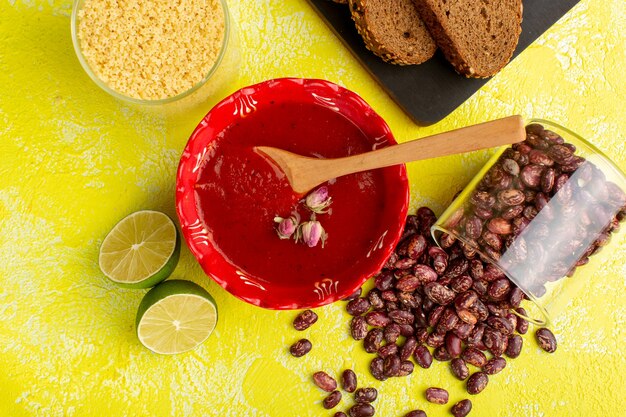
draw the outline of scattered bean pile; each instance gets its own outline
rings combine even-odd
[[[452,373],[460,380],[466,381],[466,391],[473,396],[484,390],[488,383],[488,375],[498,374],[507,365],[503,355],[513,359],[519,356],[523,343],[521,335],[528,331],[529,323],[512,312],[512,309],[525,316],[526,312],[520,305],[525,295],[499,269],[464,250],[459,242],[453,242],[445,251],[438,247],[430,235],[430,229],[436,219],[435,215],[428,207],[422,207],[413,215],[408,216],[402,238],[381,272],[374,277],[374,287],[366,295],[359,290],[348,298],[347,312],[353,316],[350,326],[351,335],[356,340],[362,340],[365,351],[377,355],[370,363],[370,371],[376,379],[383,381],[389,378],[410,375],[414,369],[413,361],[422,368],[429,368],[434,360],[449,361]],[[430,387],[425,394],[426,400],[438,404],[448,404],[448,393],[444,388]],[[556,350],[556,340],[550,329],[540,329],[539,345],[549,352]],[[468,415],[471,409],[471,401],[466,399],[454,405],[450,411],[457,417]],[[426,415],[420,410],[414,410],[406,416]],[[472,374],[468,365],[479,369]]]
[[[444,234],[439,248],[431,237],[430,230],[437,218],[431,209],[423,207],[407,218],[403,234],[396,248],[381,271],[374,278],[374,287],[365,294],[360,289],[347,298],[346,310],[351,316],[350,333],[355,340],[362,341],[365,351],[375,355],[369,366],[371,374],[379,380],[410,375],[414,370],[414,363],[423,368],[429,368],[434,360],[449,361],[452,374],[465,383],[467,394],[476,395],[486,388],[490,377],[506,368],[507,358],[514,359],[520,355],[529,324],[524,318],[527,312],[520,306],[526,295],[500,269],[489,263],[474,248]],[[544,234],[526,242],[519,236],[537,215],[547,209],[546,219],[558,219],[568,245],[563,252],[576,257],[576,262],[562,258],[540,263],[545,270],[535,272],[542,278],[532,289],[534,295],[541,296],[545,283],[572,274],[575,267],[587,263],[589,257],[608,242],[610,235],[626,216],[626,195],[614,183],[607,181],[601,171],[575,154],[575,147],[541,125],[534,124],[527,127],[527,140],[506,150],[471,196],[469,206],[464,207],[449,219],[446,227],[467,237],[492,259],[498,260],[508,248],[515,252],[513,260],[538,259],[548,250],[550,228],[539,228]],[[374,388],[356,388],[356,375],[347,369],[342,376],[344,391],[354,393],[356,403],[348,412],[351,417],[374,416],[373,402],[378,394]],[[325,372],[316,372],[312,378],[318,386],[330,393],[323,403],[325,408],[334,408],[342,400],[336,381]],[[541,349],[552,354],[557,348],[556,338],[548,328],[536,330],[535,337]],[[437,404],[448,404],[448,393],[444,388],[430,387],[425,392],[426,401]],[[305,330],[318,319],[314,312],[307,310],[298,315],[293,325],[298,330]],[[471,400],[465,399],[453,405],[449,412],[456,417],[464,417],[472,410]],[[312,346],[306,338],[291,345],[290,352],[295,358],[307,354]],[[412,410],[404,417],[427,417],[423,410]],[[598,233],[587,233],[595,224]],[[553,197],[556,201],[553,208],[548,204]],[[342,412],[336,412],[335,417],[347,416]]]

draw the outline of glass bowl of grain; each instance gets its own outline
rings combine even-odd
[[[90,77],[99,87],[122,102],[146,109],[174,111],[187,110],[202,102],[226,86],[238,72],[238,53],[229,13],[225,0],[189,0],[182,2],[173,2],[169,0],[136,0],[120,2],[113,0],[76,0],[73,7],[71,23],[71,31],[74,48],[81,65]]]

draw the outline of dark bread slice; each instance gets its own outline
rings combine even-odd
[[[456,71],[468,77],[483,78],[492,76],[505,66],[510,60],[517,45],[521,31],[522,11],[522,0],[413,0],[421,17],[426,24],[431,34],[449,62],[455,67]]]
[[[368,49],[387,62],[402,65],[420,64],[431,58],[435,54],[436,46],[426,27],[420,18],[412,0],[349,0],[351,13],[357,29],[363,38]]]

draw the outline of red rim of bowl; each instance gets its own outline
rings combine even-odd
[[[397,180],[397,186],[404,189],[397,225],[390,225],[378,251],[378,261],[372,264],[371,271],[338,288],[337,283],[317,283],[307,296],[297,293],[290,299],[285,299],[283,290],[280,299],[272,296],[272,291],[267,291],[262,284],[248,277],[229,262],[215,247],[198,213],[194,188],[209,143],[216,139],[217,135],[237,120],[245,117],[271,101],[304,101],[324,106],[340,113],[357,125],[368,135],[384,146],[397,144],[387,124],[366,102],[355,93],[328,81],[315,79],[279,78],[242,88],[223,100],[210,110],[194,130],[181,156],[176,179],[176,209],[180,222],[182,234],[190,250],[206,273],[221,286],[239,299],[260,307],[279,310],[311,308],[325,305],[344,298],[353,293],[382,268],[401,237],[408,208],[409,196],[409,186],[405,164],[386,168]]]

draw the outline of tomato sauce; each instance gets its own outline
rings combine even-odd
[[[312,248],[293,239],[280,240],[276,232],[275,216],[288,217],[296,210],[303,221],[309,221],[311,214],[291,189],[284,175],[262,156],[253,150],[253,146],[273,146],[304,155],[329,158],[341,157],[370,151],[375,145],[374,139],[368,137],[353,123],[344,116],[326,107],[310,103],[274,103],[257,110],[231,125],[212,143],[201,168],[195,190],[198,210],[214,246],[225,258],[242,272],[263,282],[269,280],[278,285],[291,283],[295,280],[311,283],[325,278],[340,280],[344,277],[357,275],[371,268],[368,254],[377,243],[391,222],[397,222],[397,212],[385,213],[385,199],[402,199],[405,192],[400,186],[396,191],[386,186],[398,178],[387,178],[383,170],[375,170],[341,177],[327,184],[332,201],[329,212],[316,215],[329,236],[323,248],[321,243]]]

